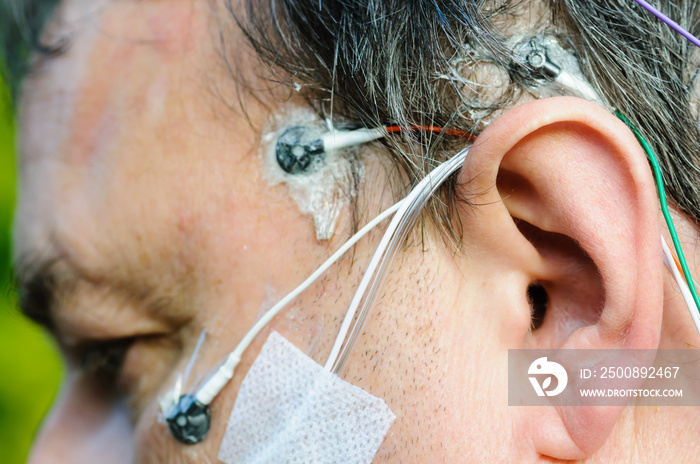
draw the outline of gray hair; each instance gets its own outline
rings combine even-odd
[[[244,14],[233,14],[256,52],[275,72],[273,78],[297,89],[301,83],[310,102],[326,115],[332,114],[358,126],[372,127],[386,124],[411,125],[434,125],[478,134],[489,120],[516,102],[525,93],[534,93],[542,83],[513,50],[518,39],[544,33],[555,37],[576,57],[584,75],[605,104],[629,116],[651,143],[662,165],[667,193],[679,209],[700,225],[700,144],[696,84],[698,64],[696,47],[631,0],[545,0],[541,1],[427,0],[246,0]],[[455,140],[410,132],[387,142],[389,155],[404,176],[404,188],[416,183],[426,172],[455,152]],[[657,6],[696,35],[700,29],[700,4],[693,0],[657,0]],[[454,182],[445,186],[430,209],[431,219],[455,236],[451,211],[459,197]]]
[[[576,58],[584,75],[607,105],[629,116],[649,140],[660,160],[668,194],[678,209],[700,225],[700,144],[696,85],[698,54],[692,45],[631,0],[364,0],[243,0],[242,10],[230,0],[224,0],[227,9],[263,62],[274,72],[269,78],[299,89],[320,113],[342,120],[347,126],[372,127],[388,124],[441,126],[478,134],[489,120],[527,93],[533,93],[541,83],[512,50],[517,39],[543,33],[556,37]],[[58,0],[0,0],[0,55],[13,90],[26,70],[27,59],[32,51],[47,55],[61,50],[59,46],[47,46],[39,40],[42,27]],[[418,181],[429,170],[449,157],[462,142],[438,135],[413,132],[386,140],[387,153],[400,174],[395,183],[404,190]],[[447,183],[429,209],[430,218],[456,238],[452,211],[459,198],[454,181]],[[693,0],[656,0],[657,6],[696,35],[700,30],[700,4]]]

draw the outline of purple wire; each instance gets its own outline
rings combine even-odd
[[[677,23],[668,17],[648,3],[643,0],[635,0],[637,3],[649,11],[687,39],[700,48],[700,40],[696,37],[691,34]]]

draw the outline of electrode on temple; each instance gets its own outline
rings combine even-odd
[[[286,130],[279,138],[275,149],[277,162],[284,171],[291,174],[298,174],[314,172],[321,166],[327,154],[333,154],[334,151],[359,145],[384,137],[385,133],[384,128],[347,130],[332,130],[319,135],[317,130],[313,130],[304,126],[296,126]]]
[[[315,132],[311,132],[305,126],[295,126],[285,131],[280,137],[276,146],[276,157],[279,165],[286,172],[292,174],[299,174],[316,170],[319,165],[325,158],[325,151],[322,139],[315,136]]]

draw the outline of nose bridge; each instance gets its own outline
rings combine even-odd
[[[104,393],[105,388],[94,384],[87,379],[71,378],[66,383],[59,398],[50,414],[45,421],[34,445],[28,463],[33,464],[66,463],[77,464],[129,464],[133,462],[133,448],[132,429],[126,407],[122,404],[112,402],[109,394]]]

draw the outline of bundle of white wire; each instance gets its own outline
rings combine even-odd
[[[467,147],[456,155],[433,170],[418,184],[411,191],[403,201],[401,207],[393,218],[377,248],[373,257],[351,303],[328,359],[325,365],[326,369],[338,373],[342,366],[355,340],[367,313],[388,269],[391,265],[405,239],[420,215],[425,205],[439,187],[455,172],[461,167],[471,147]],[[349,337],[347,336],[360,304],[364,300],[362,309],[357,316],[353,329]]]

